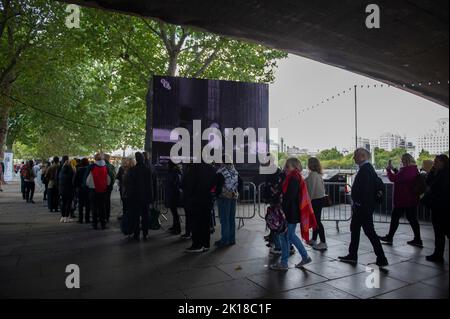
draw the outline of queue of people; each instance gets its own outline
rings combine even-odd
[[[108,155],[96,154],[92,163],[87,159],[71,160],[66,156],[53,158],[52,162],[40,164],[29,161],[20,168],[23,197],[28,203],[33,203],[34,184],[39,172],[45,188],[44,195],[50,212],[61,212],[61,223],[74,220],[74,211],[78,207],[78,223],[91,223],[94,229],[105,229],[111,218],[111,195],[116,179],[118,183],[122,208],[120,219],[122,232],[132,240],[149,239],[149,219],[160,191],[164,190],[164,203],[172,216],[172,226],[168,229],[171,234],[193,242],[185,251],[191,253],[201,253],[210,250],[215,217],[214,207],[217,206],[222,235],[214,244],[218,249],[236,245],[236,208],[242,189],[243,181],[231,160],[225,155],[220,165],[202,163],[188,164],[181,168],[169,160],[165,184],[160,188],[157,182],[157,174],[148,153],[137,152],[133,158],[124,158],[117,173]],[[375,231],[373,215],[383,196],[384,185],[370,162],[371,153],[364,149],[357,149],[354,153],[354,160],[359,168],[353,182],[351,196],[352,201],[351,238],[348,255],[338,257],[341,262],[357,264],[361,227],[371,243],[377,258],[375,264],[381,267],[389,265],[382,243],[392,245],[401,217],[405,215],[412,229],[413,237],[407,244],[422,248],[423,244],[417,214],[417,207],[421,204],[430,209],[435,237],[435,252],[425,258],[431,262],[440,262],[444,261],[445,237],[449,238],[448,217],[449,212],[448,189],[448,157],[444,155],[437,156],[433,164],[420,173],[412,155],[404,154],[401,159],[402,167],[397,171],[390,161],[386,169],[389,180],[394,184],[394,205],[388,234],[380,237]],[[301,268],[312,262],[304,243],[319,251],[327,250],[326,232],[322,220],[322,209],[330,204],[322,176],[322,167],[318,158],[310,158],[307,164],[309,173],[305,179],[302,174],[302,164],[297,158],[289,158],[283,169],[277,168],[275,173],[265,177],[265,184],[261,197],[269,207],[266,218],[270,233],[266,238],[271,254],[280,256],[280,261],[269,266],[271,270],[285,271],[289,269],[288,260],[297,250],[302,258],[296,267]],[[179,207],[184,208],[185,229],[183,235]],[[301,238],[297,236],[299,224]]]

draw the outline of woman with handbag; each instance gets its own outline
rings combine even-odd
[[[236,206],[239,195],[239,190],[242,184],[242,181],[230,158],[228,156],[224,156],[222,165],[217,172],[217,184],[216,189],[217,203],[221,228],[221,239],[215,242],[216,247],[222,247],[234,245],[236,241],[235,236],[235,232],[236,224],[235,226]]]
[[[322,176],[322,168],[319,159],[313,157],[308,159],[308,163],[309,175],[305,180],[310,197],[315,216],[317,223],[317,228],[313,232],[312,239],[308,243],[308,245],[312,246],[314,250],[324,251],[328,249],[326,242],[325,233],[324,227],[321,221],[321,216],[323,207],[327,206],[328,197],[326,196],[324,182]],[[320,237],[320,243],[317,243],[317,238]]]

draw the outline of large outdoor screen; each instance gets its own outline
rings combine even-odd
[[[153,114],[148,119],[152,124],[153,131],[152,152],[154,164],[163,164],[170,159],[170,150],[176,142],[170,139],[171,130],[179,127],[188,129],[192,137],[194,120],[200,120],[202,131],[211,127],[219,129],[224,138],[229,129],[241,128],[245,130],[252,127],[257,133],[258,128],[264,128],[268,131],[268,85],[264,84],[211,80],[195,79],[175,77],[155,76],[153,82],[152,102]],[[253,163],[249,163],[247,154],[268,153],[268,137],[265,142],[245,140],[243,145],[238,143],[233,147],[245,151],[245,163],[236,165],[242,169],[254,169],[258,167]]]

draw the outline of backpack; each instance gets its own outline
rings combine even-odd
[[[26,180],[30,179],[31,175],[30,169],[26,166],[24,166],[21,170],[21,177],[24,179],[28,179]]]
[[[279,205],[274,205],[267,208],[267,212],[265,218],[267,227],[272,231],[276,232],[277,233],[283,233],[286,231],[287,227],[287,221],[284,213]]]
[[[376,176],[376,192],[375,197],[376,203],[381,203],[383,200],[385,192],[385,187],[384,183],[380,177]]]
[[[418,174],[414,181],[413,186],[413,190],[416,195],[420,196],[425,193],[427,189],[426,178],[424,175],[420,174]]]

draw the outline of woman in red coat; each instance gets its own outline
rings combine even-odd
[[[409,245],[423,247],[420,232],[420,228],[417,216],[417,208],[419,201],[419,195],[416,189],[416,186],[420,177],[419,172],[414,159],[410,154],[404,154],[401,159],[403,167],[396,173],[390,163],[386,170],[390,181],[394,183],[394,208],[392,212],[390,228],[389,233],[385,236],[379,239],[389,244],[393,244],[393,238],[397,229],[398,229],[400,219],[404,213],[411,226],[414,234],[414,239],[408,242]]]

